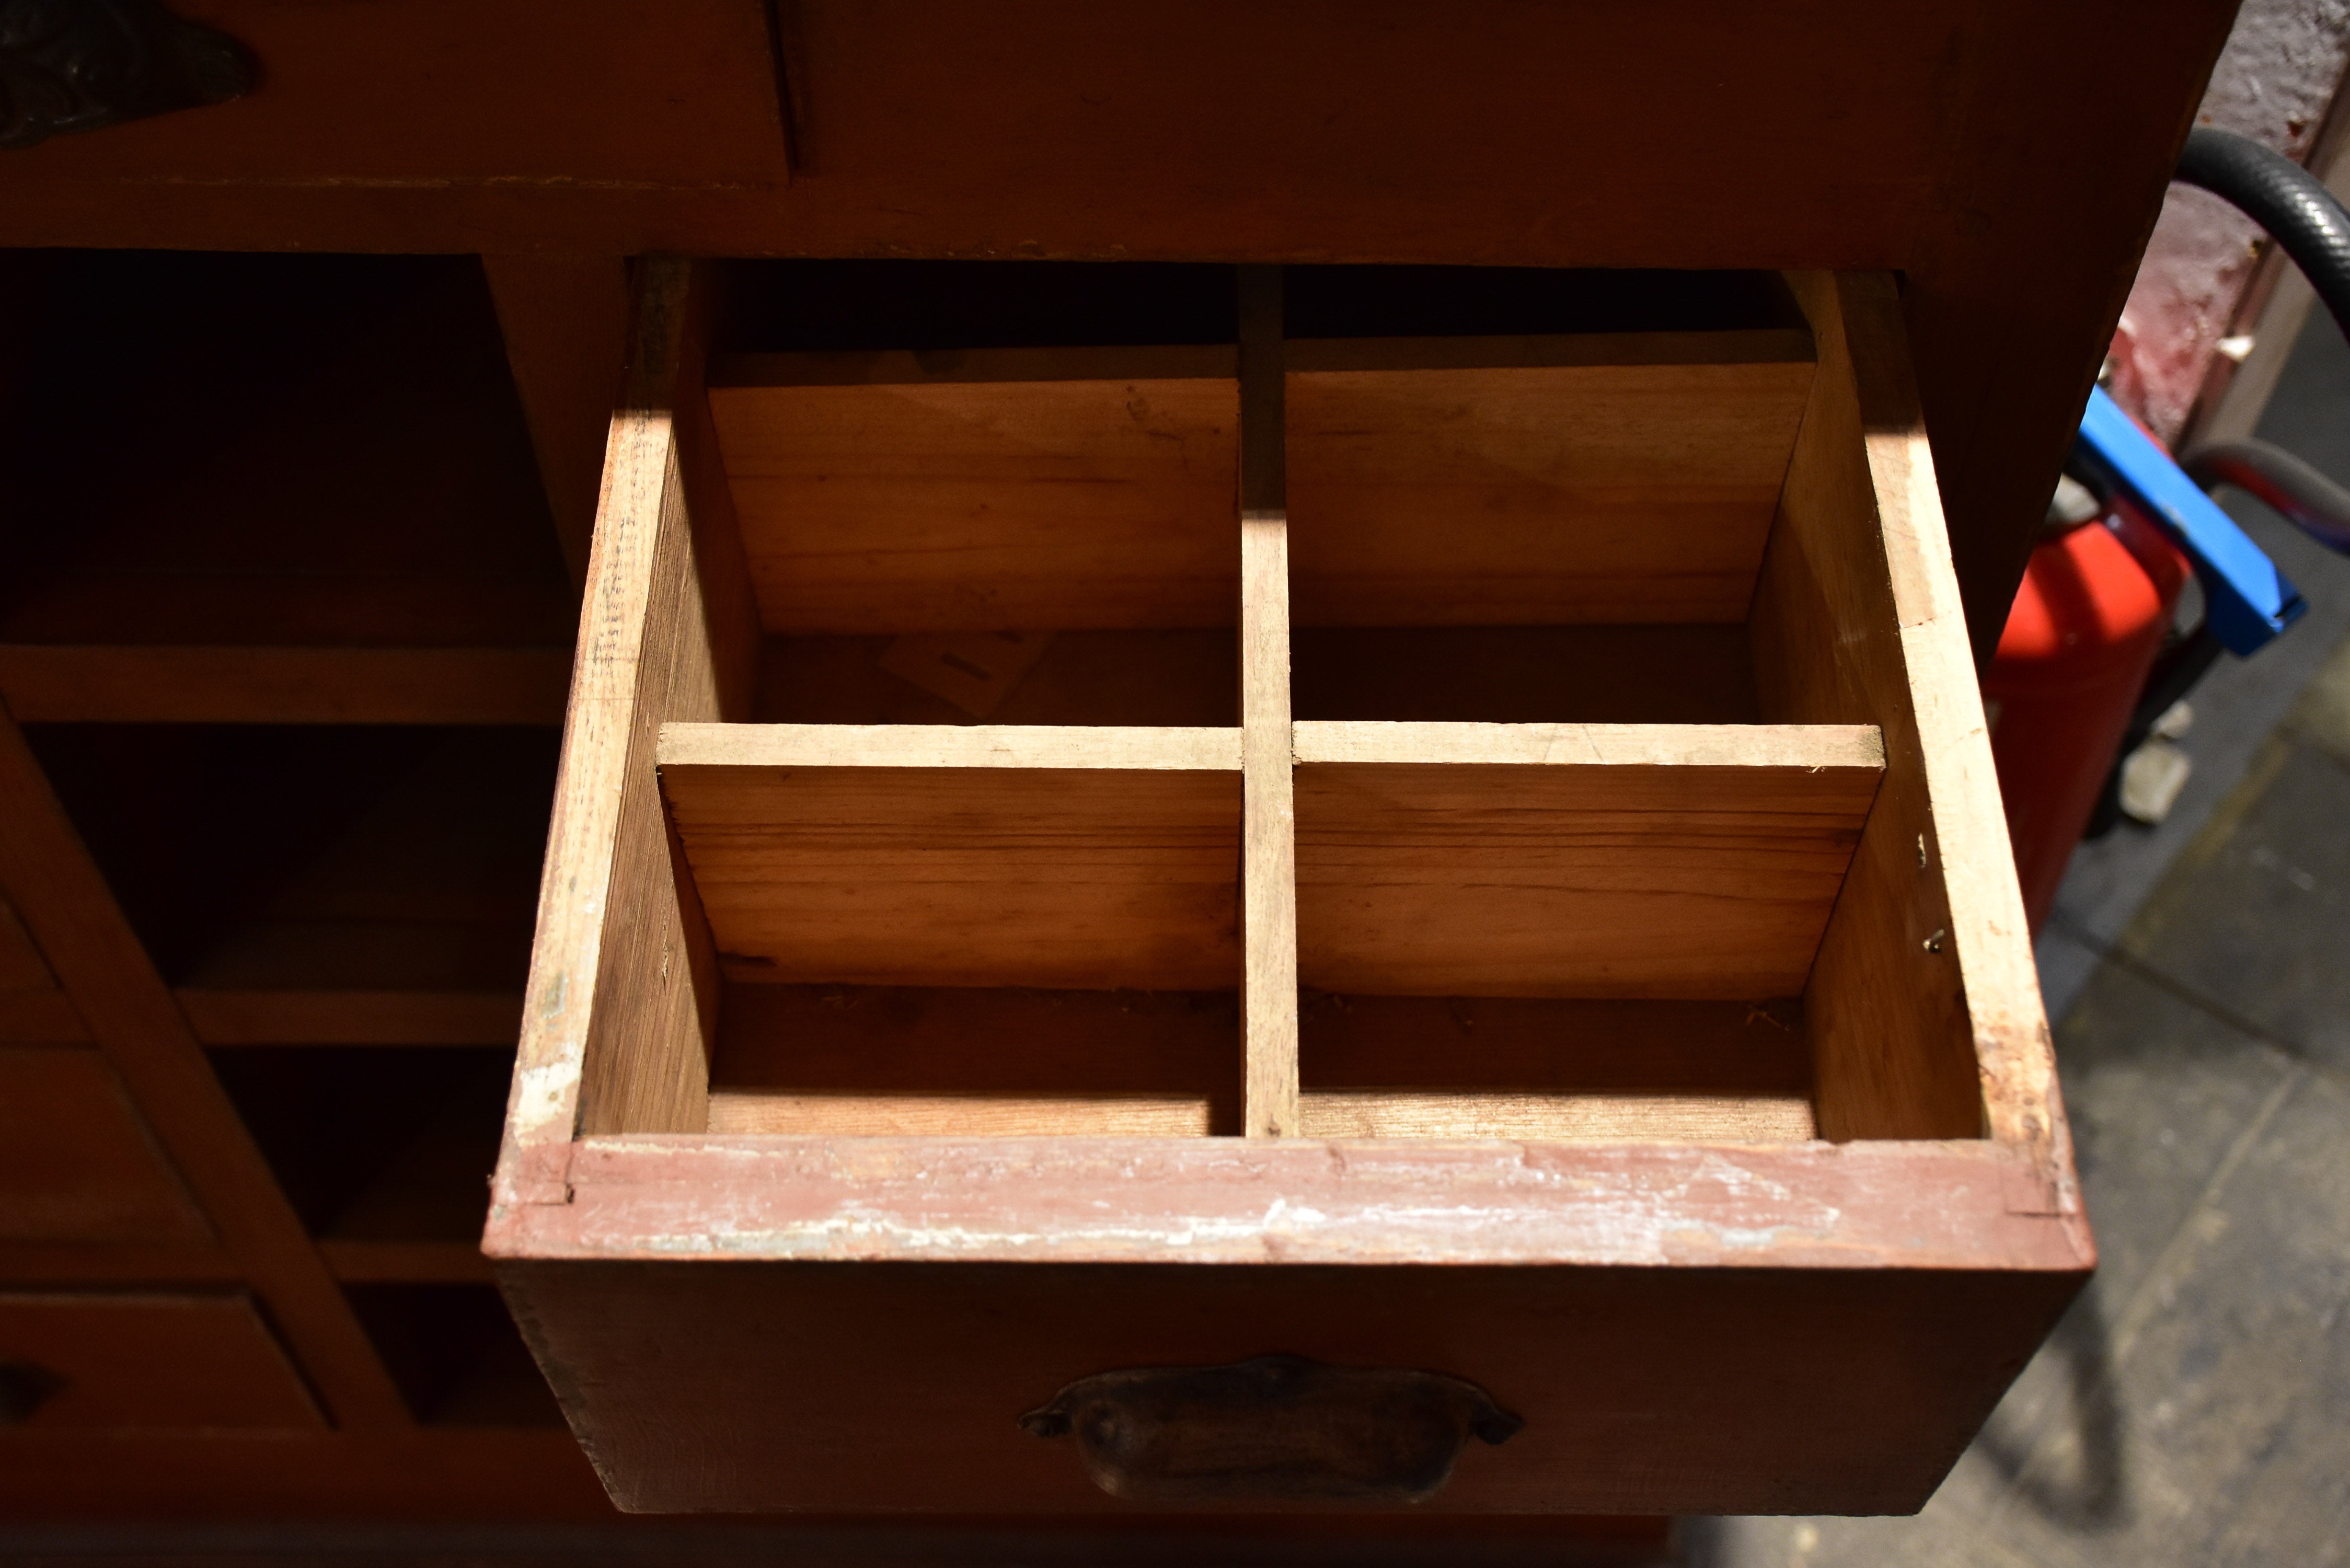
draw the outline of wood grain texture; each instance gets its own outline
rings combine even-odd
[[[1231,1134],[1239,1130],[1239,1084],[1233,1069],[1240,1028],[1235,992],[1169,992],[739,984],[730,989],[712,1077],[712,1131],[897,1136],[963,1132],[1005,1135]]]
[[[1627,332],[1348,338],[1292,337],[1285,345],[1285,366],[1292,375],[1338,372],[1403,372],[1624,368],[1810,366],[1814,348],[1807,329],[1781,327],[1737,330]],[[1487,389],[1506,400],[1510,383],[1504,379]]]
[[[673,874],[654,769],[653,744],[664,718],[723,718],[714,648],[728,640],[709,629],[678,446],[677,408],[698,398],[700,352],[692,268],[661,260],[640,266],[622,407],[612,420],[506,1133],[494,1189],[495,1205],[560,1201],[571,1140],[577,1127],[700,1127],[704,1117],[708,1041],[715,1027],[715,972],[704,948],[698,962],[699,915]]]
[[[1332,1365],[1430,1369],[1478,1382],[1526,1423],[1506,1446],[1469,1451],[1444,1490],[1413,1511],[1436,1516],[1633,1511],[1908,1511],[1921,1506],[2072,1288],[2068,1274],[2015,1270],[1896,1271],[1509,1268],[1215,1268],[1183,1262],[1086,1267],[996,1266],[936,1258],[920,1263],[779,1263],[736,1269],[692,1262],[501,1264],[500,1276],[524,1325],[557,1366],[603,1370],[556,1383],[620,1507],[637,1511],[941,1509],[1101,1517],[1133,1508],[1096,1490],[1066,1446],[1002,1435],[1011,1418],[1077,1377],[1124,1366],[1227,1365],[1282,1346]],[[1475,1224],[1456,1194],[1432,1187],[1408,1199],[1440,1214],[1449,1241]],[[1326,1165],[1325,1145],[1262,1139]],[[1283,1189],[1292,1204],[1322,1202],[1324,1191]],[[1700,1181],[1721,1180],[1742,1167],[1735,1155]],[[1402,1145],[1344,1145],[1348,1167],[1365,1151]],[[677,1442],[681,1419],[702,1441]]]
[[[736,1089],[712,1092],[708,1131],[714,1135],[826,1136],[837,1137],[970,1136],[985,1137],[1208,1137],[1214,1129],[1211,1096],[1065,1093],[1049,1095],[820,1093]]]
[[[153,1287],[160,1281],[182,1287],[237,1286],[244,1282],[234,1259],[215,1242],[130,1243],[116,1241],[0,1241],[0,1277],[15,1288],[28,1290],[59,1287],[82,1290],[120,1285]]]
[[[1789,357],[1785,334],[1725,334],[1724,354],[1751,349],[1746,338],[1771,338],[1780,356],[1755,363],[1696,363],[1670,352],[1664,363],[1627,362],[1629,349],[1596,363],[1557,363],[1567,356],[1504,343],[1491,357],[1502,364],[1471,368],[1291,369],[1289,392],[1296,617],[1302,625],[1736,622],[1743,618],[1813,369],[1807,357]]]
[[[0,892],[16,910],[115,1073],[262,1302],[338,1426],[358,1430],[398,1430],[411,1422],[400,1397],[235,1110],[14,722],[0,711],[0,818],[11,826],[0,838]]]
[[[90,1032],[67,992],[56,989],[0,991],[0,1044],[88,1044]]]
[[[1798,1004],[1384,996],[1308,992],[1300,1010],[1303,1115],[1307,1136],[1324,1137],[1501,1138],[1540,1141],[1802,1142],[1813,1137],[1809,1058]]]
[[[57,982],[37,948],[11,907],[0,899],[0,992],[25,991],[53,991]]]
[[[601,467],[611,418],[619,400],[631,313],[626,260],[619,254],[573,255],[487,254],[481,257],[559,540],[574,581],[584,585],[601,484]]]
[[[0,1240],[163,1243],[207,1241],[212,1232],[99,1053],[86,1048],[0,1049]]]
[[[1308,722],[1296,725],[1300,978],[1309,986],[1361,992],[1755,1000],[1801,991],[1883,768],[1875,733],[1862,727],[1508,726]]]
[[[1768,711],[1792,720],[1879,722],[1885,734],[1888,775],[1808,987],[1822,1131],[1830,1137],[1991,1135],[2041,1149],[2051,1160],[2049,1202],[2067,1202],[2071,1179],[2049,1045],[1936,493],[1931,459],[1902,348],[1904,334],[1892,282],[1880,275],[1805,275],[1794,280],[1820,340],[1822,370],[1790,477],[1752,621],[1758,681]]]
[[[1041,656],[984,720],[891,672],[884,664],[900,639],[889,637],[770,638],[764,649],[756,719],[762,722],[949,724],[983,722],[1004,725],[1196,727],[1239,725],[1238,647],[1230,628],[1055,632],[1046,639]]]
[[[1810,1059],[1800,1003],[1785,1000],[1764,1002],[1654,1002],[1543,998],[1401,997],[1308,992],[1301,1003],[1302,1056],[1307,1090],[1406,1090],[1445,1086],[1480,1090],[1536,1089],[1595,1094],[1643,1093],[1801,1096],[1809,1090]]]
[[[620,0],[589,0],[565,12],[563,28],[489,24],[432,0],[399,0],[356,27],[350,18],[252,0],[213,0],[194,14],[241,40],[271,71],[268,97],[250,96],[191,131],[148,126],[112,148],[46,147],[38,178],[197,179],[224,195],[240,189],[349,183],[387,191],[426,184],[442,192],[568,182],[597,187],[772,192],[787,182],[784,138],[765,27],[759,9],[702,0],[658,21]],[[508,227],[494,222],[449,251],[478,250]],[[575,93],[600,101],[592,110]]]
[[[301,1379],[249,1299],[238,1293],[15,1293],[0,1294],[0,1357],[46,1368],[62,1386],[21,1423],[24,1433],[69,1429],[209,1428],[240,1430],[318,1430],[324,1424]]]
[[[1286,432],[1281,278],[1278,269],[1258,266],[1241,269],[1239,306],[1242,338],[1239,483],[1241,702],[1246,784],[1242,863],[1243,1070],[1243,1132],[1252,1137],[1289,1136],[1297,1132],[1297,902],[1290,679],[1290,574],[1286,510]]]
[[[1511,723],[1752,723],[1760,721],[1744,627],[1592,625],[1544,627],[1295,628],[1291,641],[1295,715],[1302,720],[1431,721]]]
[[[715,403],[739,390],[819,387],[935,387],[1002,383],[1110,383],[1232,379],[1237,374],[1237,350],[1231,345],[1183,344],[1149,346],[1083,345],[818,352],[737,353],[713,357],[708,377]]]
[[[1814,1135],[1810,1102],[1804,1095],[1761,1096],[1519,1091],[1308,1089],[1301,1096],[1301,1135],[1325,1139],[1411,1138],[1535,1141],[1784,1143],[1806,1141]]]
[[[1413,1140],[921,1138],[883,1145],[641,1135],[582,1140],[572,1166],[574,1202],[521,1211],[485,1244],[494,1260],[611,1261],[916,1262],[947,1253],[973,1263],[1152,1262],[1282,1264],[1523,1264],[1772,1270],[2010,1270],[2085,1276],[2093,1258],[2081,1216],[2012,1208],[2038,1175],[2027,1153],[1984,1139],[1755,1146],[1647,1144],[1548,1147]],[[610,1304],[583,1290],[576,1310],[592,1315]]]
[[[146,646],[64,646],[0,645],[0,695],[24,722],[545,724],[560,720],[572,658],[567,649],[247,648]]]
[[[341,1526],[390,1519],[612,1525],[618,1518],[576,1439],[567,1431],[439,1428],[382,1437],[345,1433],[242,1435],[194,1432],[57,1430],[15,1448],[0,1478],[0,1504],[13,1520],[72,1525],[100,1516],[172,1529],[203,1521],[244,1528],[255,1517]]]
[[[1066,379],[1047,363],[1032,366],[1053,379],[1005,380],[1001,354],[978,366],[981,379],[923,372],[912,356],[820,357],[815,365],[757,359],[785,385],[713,387],[710,398],[763,620],[770,631],[796,633],[1222,626],[1232,624],[1236,552],[1230,524],[1237,400],[1226,351],[1209,350],[1140,349],[1122,367],[1118,350],[1091,350],[1078,365],[1094,379]],[[946,355],[937,364],[990,358]]]
[[[194,1032],[207,1045],[327,1045],[388,1044],[430,1046],[512,1045],[520,1033],[523,997],[515,993],[411,991],[251,991],[181,988],[173,994]]]
[[[728,976],[738,979],[881,984],[1017,985],[1077,988],[1214,989],[1236,983],[1242,739],[1236,731],[1072,730],[1017,727],[676,725],[663,730],[660,782],[671,822]]]

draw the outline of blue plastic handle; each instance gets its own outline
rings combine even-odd
[[[2306,602],[2260,547],[2100,389],[2094,389],[2079,428],[2080,452],[2158,524],[2189,558],[2204,590],[2209,624],[2223,647],[2238,656],[2249,655],[2273,639],[2306,610]]]

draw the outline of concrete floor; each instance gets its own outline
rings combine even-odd
[[[2350,1562],[2350,560],[2327,555],[2248,501],[2231,509],[2313,602],[2305,619],[2253,659],[2224,662],[2192,697],[2194,774],[2170,821],[2154,831],[2126,826],[2077,855],[2038,953],[2101,1264],[2095,1278],[1925,1511],[1915,1519],[1689,1520],[1681,1532],[1689,1568],[2074,1568],[2077,1565],[2315,1565]],[[2350,349],[2324,311],[2314,313],[2260,431],[2350,485]]]

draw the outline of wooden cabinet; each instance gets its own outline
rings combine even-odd
[[[0,1047],[0,1241],[187,1242],[206,1237],[206,1226],[103,1059],[96,1051],[78,1047]]]
[[[1428,1510],[1914,1506],[2086,1262],[1980,742],[1939,506],[1978,649],[1994,636],[2231,5],[2122,5],[1524,6],[942,4],[169,0],[252,57],[244,97],[0,151],[0,1282],[17,1296],[251,1300],[319,1407],[304,1433],[29,1425],[1,1437],[0,1505],[17,1517],[608,1517],[586,1459],[536,1389],[479,1250],[492,1147],[507,1126],[488,1242],[568,1412],[629,1507],[1128,1510],[1253,1401],[1342,1410],[1385,1388],[1466,1449]],[[1150,1441],[1106,1459],[1096,1417],[1149,1398]],[[2062,62],[2090,57],[2132,91],[2064,91]],[[1288,267],[1245,312],[1232,264]],[[1720,272],[1753,265],[1884,269],[1899,279]],[[631,351],[629,267],[656,281]]]
[[[1103,1510],[1125,1496],[1208,1508],[1346,1494],[1343,1462],[1296,1452],[1308,1363],[1465,1379],[1522,1427],[1467,1448],[1428,1508],[1494,1511],[1893,1511],[1919,1506],[2092,1264],[1893,281],[1881,274],[1696,276],[1634,330],[1592,331],[1566,306],[1622,284],[1578,274],[1421,276],[1383,306],[1376,271],[1066,268],[1072,324],[1055,330],[982,298],[958,325],[940,302],[972,283],[941,270],[921,310],[858,321],[835,275],[742,269],[721,313],[708,270],[646,264],[625,403],[612,428],[518,1064],[486,1242],[516,1316],[617,1501],[629,1510]],[[1253,1364],[1055,1438],[1055,1397],[1097,1374]],[[1229,1428],[1255,1459],[1199,1461]],[[769,307],[796,287],[797,340]]]
[[[7,1425],[28,1437],[49,1431],[85,1428],[128,1429],[221,1428],[314,1431],[323,1427],[319,1410],[250,1301],[241,1294],[146,1293],[0,1293],[0,1397],[8,1400]]]

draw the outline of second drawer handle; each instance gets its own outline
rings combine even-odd
[[[1444,1486],[1469,1437],[1499,1445],[1523,1425],[1475,1383],[1415,1369],[1332,1367],[1295,1355],[1268,1355],[1225,1366],[1140,1368],[1106,1372],[1072,1382],[1050,1402],[1018,1417],[1021,1427],[1037,1438],[1074,1437],[1087,1473],[1103,1490],[1119,1498],[1159,1502],[1311,1501],[1417,1503]]]

